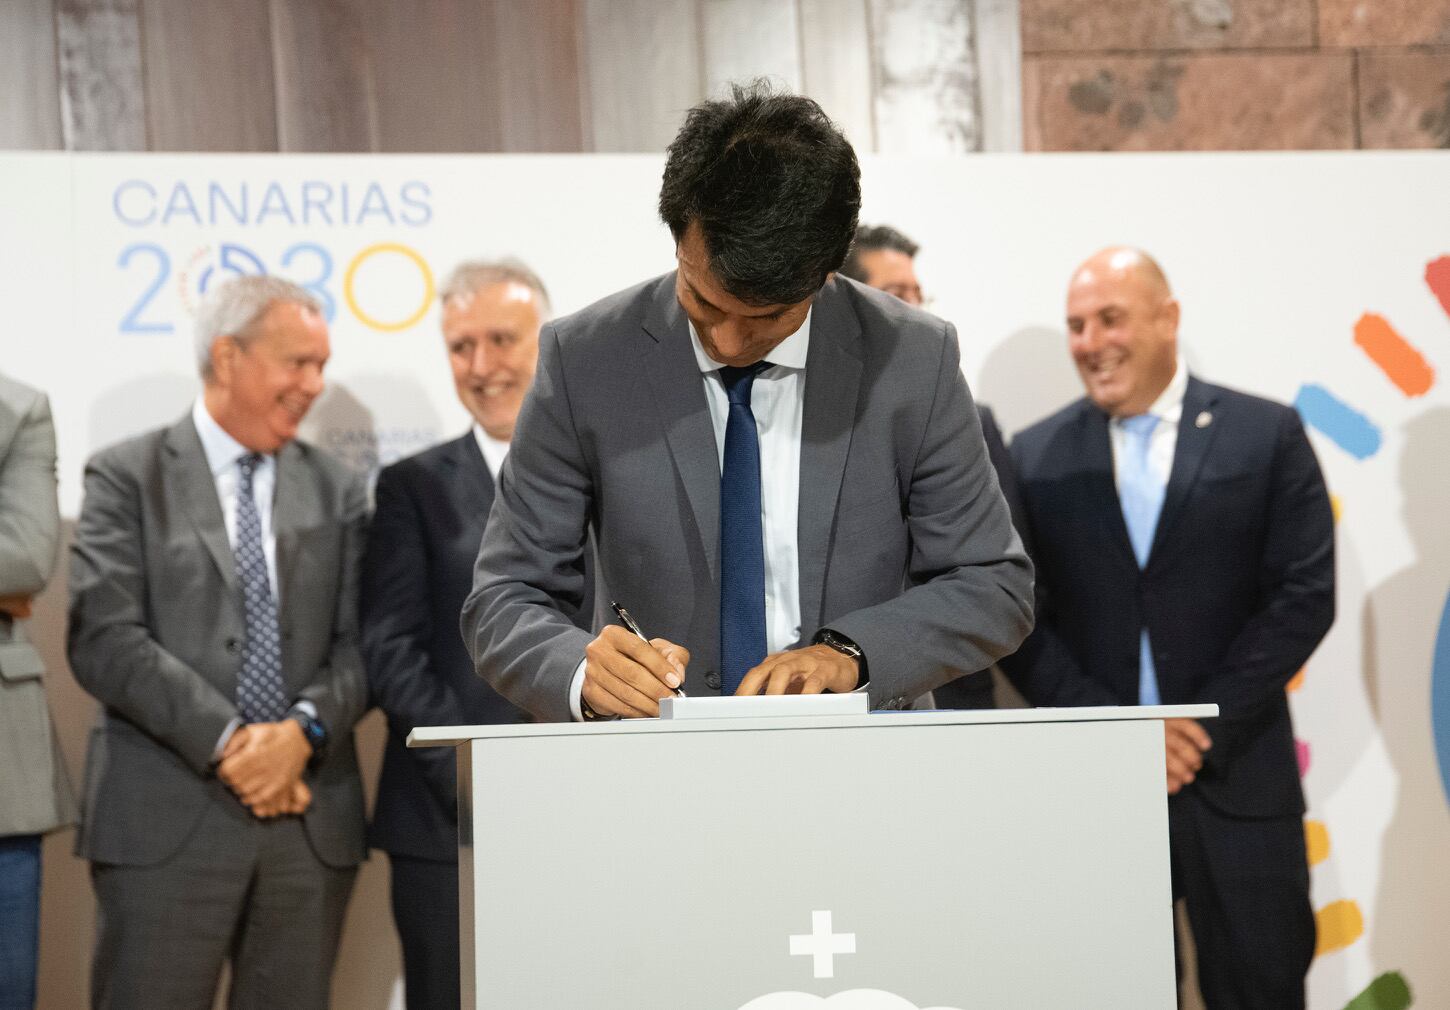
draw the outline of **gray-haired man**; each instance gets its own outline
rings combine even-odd
[[[295,440],[298,425],[320,391],[330,345],[319,305],[303,289],[276,279],[244,276],[212,290],[197,313],[197,347],[205,391],[180,421],[102,451],[86,467],[84,500],[72,555],[69,657],[78,681],[104,704],[100,725],[91,738],[79,854],[91,860],[99,914],[92,1001],[99,1007],[209,1007],[224,960],[232,959],[231,1007],[325,1007],[345,907],[364,848],[362,796],[350,728],[365,709],[366,687],[355,642],[356,588],[366,511],[363,483],[326,454]]]
[[[407,750],[406,735],[414,726],[516,723],[528,718],[476,675],[459,632],[459,615],[472,583],[473,566],[520,407],[534,379],[541,325],[549,316],[548,296],[540,279],[520,262],[506,261],[462,263],[449,277],[441,291],[443,341],[459,400],[474,420],[467,433],[386,467],[380,474],[362,581],[363,649],[373,696],[389,720],[389,736],[370,836],[371,844],[389,853],[393,913],[403,948],[407,1004],[410,1009],[457,1006],[460,999],[456,787],[454,755],[441,749]],[[587,628],[592,607],[589,593],[574,615],[576,625]]]

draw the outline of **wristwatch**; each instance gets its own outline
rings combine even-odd
[[[856,689],[863,687],[869,682],[867,661],[862,650],[855,642],[843,635],[829,628],[821,628],[813,637],[812,644],[825,645],[857,661],[859,673]]]
[[[294,708],[288,713],[288,717],[296,721],[302,730],[304,737],[312,749],[312,756],[314,760],[320,756],[325,748],[328,738],[328,734],[325,726],[321,721],[300,708]]]

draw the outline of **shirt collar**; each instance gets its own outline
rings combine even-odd
[[[491,475],[496,479],[503,460],[508,454],[510,447],[510,442],[496,439],[491,436],[483,429],[481,425],[476,422],[472,425],[472,431],[477,444],[485,460]]]
[[[767,358],[772,366],[803,370],[806,366],[809,344],[812,307],[808,312],[800,327],[772,349]],[[694,325],[690,321],[689,328],[693,348],[699,369],[703,373],[716,371],[725,366],[711,359],[705,351]]]
[[[192,419],[200,439],[210,472],[216,476],[236,465],[238,460],[251,452],[223,429],[206,408],[203,397],[198,397],[193,406]],[[262,454],[264,468],[272,458],[269,454]]]
[[[1188,372],[1183,358],[1180,354],[1176,360],[1174,375],[1159,397],[1144,413],[1158,418],[1162,422],[1176,425],[1180,421],[1188,380]],[[1120,425],[1124,418],[1115,419]]]

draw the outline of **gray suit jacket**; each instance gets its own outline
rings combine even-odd
[[[54,569],[59,534],[55,436],[49,405],[43,394],[0,375],[0,596],[35,596],[45,587]],[[25,635],[23,624],[0,612],[0,836],[38,833],[75,822],[75,801],[51,722],[42,678],[43,660]]]
[[[78,855],[101,862],[140,865],[157,864],[179,849],[210,803],[239,804],[210,768],[214,747],[237,711],[234,699],[245,625],[241,594],[218,495],[190,414],[179,422],[104,450],[85,469],[85,496],[72,553],[69,655],[77,680],[105,706],[88,750]],[[310,699],[331,734],[324,756],[305,773],[314,797],[303,821],[318,858],[333,866],[354,865],[365,857],[362,795],[351,729],[366,707],[366,685],[356,644],[357,581],[367,513],[364,483],[323,451],[294,441],[278,452],[274,511],[283,667],[289,697]]]
[[[571,625],[567,613],[585,593],[578,563],[593,525],[603,587],[630,610],[647,633],[681,643],[693,652],[684,689],[700,695],[719,693],[719,461],[706,396],[671,273],[545,326],[534,387],[524,405],[476,564],[474,589],[463,609],[462,629],[478,671],[513,702],[546,720],[568,720],[568,685],[592,635]],[[987,457],[977,413],[960,371],[958,340],[953,326],[849,280],[838,279],[824,286],[813,306],[801,440],[798,546],[802,642],[826,624],[860,644],[868,660],[872,706],[896,709],[964,672],[980,670],[1014,649],[1031,628],[1032,572]]]

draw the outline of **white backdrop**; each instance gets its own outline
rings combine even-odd
[[[1450,816],[1441,774],[1450,752],[1450,632],[1442,638],[1436,685],[1436,635],[1450,582],[1450,394],[1436,379],[1450,353],[1450,154],[985,156],[950,160],[871,159],[864,165],[865,221],[895,224],[923,244],[918,268],[935,310],[960,326],[966,376],[1012,432],[1078,395],[1060,327],[1064,284],[1075,263],[1105,243],[1138,243],[1161,259],[1183,304],[1183,344],[1200,376],[1301,405],[1339,510],[1339,619],[1292,697],[1304,769],[1322,951],[1309,977],[1313,1008],[1338,1010],[1371,986],[1376,1008],[1405,1007],[1404,985],[1419,1006],[1450,1006],[1445,910],[1450,907]],[[335,310],[329,386],[304,434],[366,468],[463,430],[443,355],[432,288],[459,258],[514,254],[536,267],[564,312],[672,266],[672,243],[653,213],[661,160],[651,156],[84,156],[0,155],[0,281],[8,313],[0,368],[50,392],[58,422],[63,513],[76,515],[84,457],[105,444],[180,416],[198,389],[188,320],[199,290],[226,270],[277,272],[317,288]],[[43,1006],[81,1004],[92,917],[88,885],[65,832],[47,844]],[[387,911],[385,860],[375,858],[361,876],[339,972],[337,1006],[386,1007],[398,964]],[[57,720],[77,779],[93,708],[63,668],[64,577],[42,598],[35,628],[50,663]],[[368,775],[375,774],[380,731],[373,715],[362,737]],[[1381,317],[1403,340],[1369,322],[1355,329],[1367,312]]]

